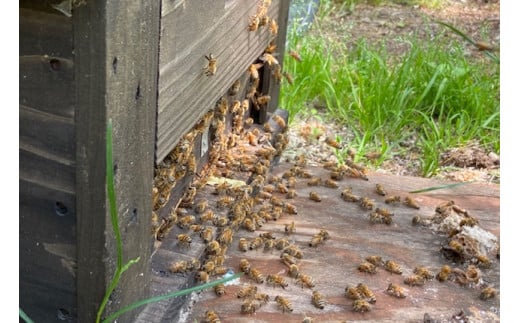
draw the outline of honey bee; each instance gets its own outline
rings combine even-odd
[[[204,224],[204,223],[208,222],[212,222],[215,217],[215,215],[213,211],[211,210],[206,210],[200,217],[200,223]]]
[[[290,245],[289,241],[288,240],[284,238],[281,238],[276,240],[275,245],[276,249],[281,250],[285,249],[286,247]]]
[[[189,229],[192,231],[198,233],[196,232],[200,232],[205,228],[202,225],[198,224],[194,224],[190,225]]]
[[[423,266],[422,266],[414,268],[413,273],[423,277],[423,278],[428,279],[433,279],[435,276],[435,274],[427,268]]]
[[[221,322],[219,317],[217,313],[215,311],[209,310],[205,312],[205,318],[204,323],[219,323]],[[220,295],[216,294],[219,296],[222,296]],[[218,284],[217,286],[219,286]]]
[[[285,233],[289,235],[295,232],[295,225],[293,220],[290,224],[285,224]]]
[[[367,197],[363,197],[360,201],[360,206],[364,209],[368,210],[372,210],[374,207],[374,200],[371,199]]]
[[[376,184],[376,193],[382,196],[386,196],[387,193],[385,189],[381,184],[377,183]]]
[[[321,184],[322,180],[321,178],[317,176],[313,176],[307,181],[307,185],[310,186],[317,186]]]
[[[294,50],[290,50],[289,53],[289,55],[295,59],[296,61],[301,62],[301,60],[302,60],[300,55],[299,54],[299,53]]]
[[[286,128],[286,123],[284,119],[279,115],[274,114],[272,118],[282,130]]]
[[[326,302],[325,298],[323,294],[316,290],[314,290],[312,294],[312,304],[316,307],[320,309],[324,309]]]
[[[399,274],[399,275],[403,273],[399,264],[392,260],[387,260],[384,265],[384,268],[391,273]]]
[[[246,314],[254,314],[256,311],[257,306],[255,302],[253,302],[253,300],[248,299],[244,301],[241,306],[241,313]]]
[[[289,266],[288,273],[289,277],[296,278],[298,278],[300,276],[300,272],[299,268],[296,264],[292,264]]]
[[[386,216],[378,212],[374,211],[370,213],[368,217],[371,224],[382,223],[380,224],[385,224],[389,225],[392,224],[393,220],[391,216]]]
[[[270,133],[274,132],[274,130],[270,123],[268,122],[267,122],[263,124],[263,128],[265,132]]]
[[[187,247],[189,248],[191,244],[192,240],[192,238],[187,234],[181,234],[177,235],[178,244],[182,246]]]
[[[257,269],[255,268],[251,268],[248,274],[251,279],[257,283],[261,284],[264,283],[265,279],[263,274]]]
[[[203,271],[199,271],[196,276],[196,279],[200,282],[201,282],[205,283],[209,281],[209,274],[207,272]]]
[[[282,262],[288,267],[293,264],[296,264],[297,260],[295,257],[290,255],[286,253],[282,253],[280,257]]]
[[[395,215],[388,210],[389,209],[383,208],[376,208],[375,211],[376,212],[381,215],[385,217],[391,217]]]
[[[240,251],[241,251],[245,252],[249,250],[249,246],[250,244],[248,240],[244,238],[240,238],[238,245]]]
[[[350,299],[354,300],[358,300],[363,299],[363,297],[359,290],[355,287],[351,286],[346,286],[345,291],[345,296]]]
[[[292,244],[285,248],[284,248],[282,252],[285,253],[286,253],[299,259],[302,259],[303,257],[303,253],[296,245]]]
[[[205,72],[206,75],[209,76],[215,75],[217,68],[217,60],[210,52],[209,56],[205,56],[205,57],[208,61],[208,65],[204,68]]]
[[[273,19],[271,19],[269,23],[269,28],[270,32],[272,35],[276,35],[278,32],[278,26],[277,22]]]
[[[447,214],[452,208],[455,203],[453,200],[451,200],[442,203],[436,207],[435,212],[440,214],[447,215]]]
[[[416,274],[413,274],[406,277],[405,276],[404,283],[411,286],[420,286],[424,285],[425,281],[424,277],[420,276]]]
[[[240,79],[237,79],[231,86],[228,91],[228,95],[233,96],[235,96],[239,91],[241,87],[241,83]]]
[[[240,271],[244,272],[244,273],[248,274],[251,268],[251,266],[248,260],[244,258],[243,257],[240,261],[239,267]]]
[[[370,303],[364,299],[353,300],[353,310],[357,312],[366,312],[370,311],[371,307]]]
[[[169,270],[170,272],[175,273],[184,273],[188,271],[188,262],[183,260],[182,261],[178,261],[170,265]]]
[[[254,299],[260,302],[261,306],[263,304],[267,304],[269,302],[270,298],[268,294],[262,293],[257,293],[254,295]]]
[[[303,288],[305,287],[310,288],[314,288],[315,286],[315,282],[313,278],[309,275],[301,273],[300,274],[297,278],[296,283],[302,287]]]
[[[199,270],[200,268],[200,262],[199,260],[194,258],[189,262],[188,263],[188,270],[191,271]]]
[[[248,117],[244,122],[244,126],[247,128],[251,126],[252,124],[253,126],[254,120],[252,117]],[[248,139],[251,145],[251,141],[249,137],[248,138]],[[258,143],[258,140],[255,140],[256,143]],[[247,109],[244,110],[247,111]],[[252,134],[253,136],[255,135],[253,134]],[[247,102],[249,102],[248,100]],[[256,136],[255,137],[256,139]]]
[[[403,204],[405,205],[412,208],[416,209],[420,209],[420,207],[418,203],[412,198],[408,196],[404,198]]]
[[[359,283],[356,288],[363,297],[370,303],[374,303],[376,302],[376,298],[374,293],[373,292],[367,285],[363,283]]]
[[[249,31],[254,32],[258,30],[260,23],[260,16],[259,18],[257,14],[250,16],[249,19],[248,29]]]
[[[259,71],[258,71],[263,65],[263,63],[257,63],[255,64],[251,64],[248,69],[249,74],[250,72],[250,77],[252,81],[260,80],[259,79]],[[255,88],[256,90],[256,87]]]
[[[345,189],[341,192],[341,196],[344,201],[351,202],[358,202],[362,199],[359,196],[352,194],[351,189],[347,189],[349,188]]]
[[[196,194],[197,189],[193,186],[190,186],[184,194],[179,205],[182,207],[191,207],[193,203],[193,200]]]
[[[361,272],[365,272],[371,274],[375,274],[377,271],[376,266],[369,262],[363,262],[358,266],[358,270]]]
[[[275,286],[279,286],[283,288],[284,289],[289,286],[287,282],[282,276],[274,274],[268,274],[266,278],[266,283]]]
[[[296,190],[292,188],[290,189],[288,189],[286,195],[286,199],[294,199],[297,195]]]
[[[279,63],[275,56],[273,54],[267,53],[264,52],[259,58],[259,59],[265,63],[267,63],[268,66],[271,67],[275,65],[279,65]]]
[[[271,41],[264,50],[264,52],[268,53],[272,53],[271,54],[275,52],[277,47],[276,43],[273,41]]]
[[[206,246],[206,253],[209,255],[215,255],[220,253],[221,252],[221,248],[219,242],[215,240],[211,240]]]
[[[227,227],[220,232],[220,233],[218,238],[217,239],[221,245],[229,245],[232,243],[233,239],[233,231],[231,228]]]
[[[372,264],[376,266],[384,266],[384,263],[381,256],[372,255],[365,258],[365,260]]]
[[[447,265],[443,265],[441,268],[440,272],[437,274],[436,278],[441,282],[448,280],[452,272],[452,271],[451,267]]]
[[[203,229],[199,234],[204,243],[207,243],[213,240],[213,229],[208,227],[208,228]]]
[[[214,272],[215,268],[216,267],[214,262],[210,260],[208,261],[207,261],[203,264],[202,269],[203,270],[209,274],[212,274]]]
[[[184,229],[189,228],[190,225],[194,224],[196,220],[194,216],[192,215],[185,215],[178,219],[177,224],[180,228]]]
[[[337,183],[337,182],[331,179],[326,179],[323,183],[323,185],[326,187],[333,188],[337,188],[339,187]]]
[[[317,192],[313,191],[312,190],[309,194],[309,198],[313,201],[317,202],[321,202],[322,199],[321,198]]]
[[[194,211],[198,214],[200,214],[204,212],[208,206],[208,200],[204,199],[199,201],[195,204]]]
[[[230,196],[227,195],[222,197],[217,200],[217,208],[221,209],[226,207],[230,207],[233,203],[234,202],[234,198]]]
[[[271,239],[268,239],[264,241],[264,251],[268,251],[273,249],[275,245],[275,240]]]
[[[336,149],[341,149],[342,147],[341,143],[337,142],[336,139],[331,136],[327,136],[325,139],[325,143],[330,146]]]
[[[243,221],[242,225],[247,231],[254,232],[256,230],[256,226],[252,219],[251,218],[247,218]]]
[[[263,244],[263,239],[260,237],[255,237],[249,244],[249,248],[250,250],[254,250],[260,248]]]
[[[277,302],[279,309],[280,307],[285,314],[286,310],[288,312],[292,312],[293,310],[292,303],[286,298],[282,296],[277,295],[275,298],[275,301]]]
[[[237,294],[237,298],[249,298],[254,296],[257,292],[257,286],[253,285],[246,285],[239,290]]]
[[[460,255],[462,255],[464,252],[464,247],[459,241],[455,240],[450,240],[449,245],[449,247]]]
[[[229,219],[225,216],[218,216],[213,218],[213,225],[217,227],[223,227],[227,225],[229,221]]]
[[[478,254],[475,258],[474,260],[478,266],[485,268],[489,268],[491,265],[491,261],[487,256],[480,254]]]
[[[389,283],[389,284],[386,290],[386,293],[392,296],[399,298],[405,298],[406,296],[406,295],[403,288],[399,285],[394,283]]]
[[[495,288],[491,287],[487,287],[483,289],[480,294],[479,297],[481,300],[488,300],[488,299],[496,297],[497,293],[497,291]]]
[[[310,243],[309,241],[309,246],[312,247],[316,247],[320,244],[324,242],[325,239],[321,235],[317,234],[312,236]]]

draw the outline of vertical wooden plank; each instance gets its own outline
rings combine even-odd
[[[152,247],[150,221],[157,96],[158,54],[160,1],[109,1],[93,0],[81,4],[73,10],[75,56],[75,74],[78,82],[76,90],[77,108],[76,112],[77,164],[78,270],[78,318],[84,322],[93,322],[107,286],[112,277],[116,266],[116,248],[109,217],[105,180],[105,141],[107,120],[111,118],[113,123],[114,164],[119,223],[123,242],[123,264],[140,256],[140,261],[125,272],[108,305],[105,315],[146,297],[149,289],[150,271],[149,263]],[[137,310],[121,316],[118,321],[131,321]]]

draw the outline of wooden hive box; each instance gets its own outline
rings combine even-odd
[[[258,11],[259,1],[220,0],[210,1],[114,1],[80,0],[43,2],[27,0],[20,2],[19,165],[20,308],[36,321],[46,322],[61,321],[93,322],[106,288],[113,276],[117,256],[108,209],[106,186],[106,126],[109,119],[113,121],[114,169],[119,221],[123,244],[123,263],[140,256],[140,261],[129,268],[110,299],[106,313],[111,313],[124,306],[147,297],[151,280],[150,266],[154,240],[151,234],[152,192],[154,169],[172,150],[179,141],[226,92],[237,79],[247,83],[249,66],[257,60],[271,40],[277,44],[280,64],[283,60],[289,1],[272,1],[267,14],[279,24],[278,35],[272,35],[267,27],[248,32],[249,19]],[[254,114],[255,121],[261,124],[276,107],[278,100],[279,84],[266,72],[258,89],[271,97],[269,105]],[[207,76],[204,72],[210,54],[218,60],[216,75]],[[119,321],[132,322],[139,312],[139,308],[120,317]],[[198,159],[204,162],[206,149],[198,150]],[[203,139],[198,137],[196,144],[200,147]]]

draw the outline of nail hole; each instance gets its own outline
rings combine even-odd
[[[136,100],[138,100],[141,96],[140,89],[140,85],[139,83],[136,90],[135,99]]]
[[[68,209],[65,205],[65,204],[59,201],[58,200],[55,204],[55,210],[56,214],[60,216],[64,216],[68,213]]]
[[[112,64],[112,66],[114,74],[117,72],[117,67],[118,61],[117,57],[114,57]]]
[[[118,165],[116,164],[114,164],[113,168],[113,172],[115,176],[116,174],[118,169]]]
[[[55,71],[59,71],[61,68],[61,64],[60,60],[56,59],[51,59],[49,62],[51,70]]]

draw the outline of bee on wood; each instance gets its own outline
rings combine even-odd
[[[387,260],[384,265],[384,268],[391,273],[400,274],[398,275],[402,274],[402,271],[400,265],[396,262],[392,260]]]
[[[424,285],[425,281],[424,277],[420,276],[416,274],[413,274],[406,277],[405,276],[404,283],[411,286],[420,286]]]
[[[272,118],[282,130],[286,128],[287,125],[286,124],[285,120],[279,115],[274,114]]]
[[[247,218],[243,220],[242,227],[246,229],[246,230],[250,232],[254,232],[256,230],[256,226],[252,219],[251,218]]]
[[[316,307],[320,309],[324,309],[326,302],[325,298],[323,294],[316,290],[314,290],[312,294],[312,304]]]
[[[363,299],[363,297],[359,290],[355,287],[351,286],[346,286],[345,291],[345,296],[350,299],[354,300],[358,300]]]
[[[388,210],[389,209],[383,208],[376,208],[375,211],[376,212],[385,217],[391,217],[395,215]]]
[[[254,32],[258,30],[260,23],[260,16],[259,18],[257,14],[250,16],[249,19],[248,29],[249,31]]]
[[[418,203],[412,198],[408,196],[404,198],[403,204],[405,205],[412,208],[416,209],[420,209],[420,207]]]
[[[217,68],[217,60],[210,52],[209,56],[205,56],[205,57],[208,62],[208,64],[204,69],[206,75],[209,76],[215,75]]]
[[[320,244],[324,242],[325,240],[322,235],[316,234],[311,238],[311,242],[310,240],[309,245],[311,247],[316,247]]]
[[[182,216],[177,222],[177,224],[180,228],[185,229],[190,228],[188,227],[196,222],[195,216],[191,215],[184,215],[186,216]]]
[[[300,273],[298,277],[297,278],[296,283],[302,287],[303,288],[305,287],[310,288],[314,288],[315,286],[315,282],[313,278],[309,275],[301,273]]]
[[[386,216],[378,212],[374,211],[370,213],[368,217],[371,224],[377,224],[375,223],[385,224],[389,225],[392,224],[393,220],[391,216]]]
[[[265,279],[263,274],[257,269],[255,268],[251,268],[248,274],[251,279],[257,283],[260,284],[264,283]]]
[[[290,203],[285,203],[284,209],[286,213],[295,215],[298,214],[296,206]]]
[[[460,255],[462,255],[464,252],[464,247],[459,241],[455,240],[450,240],[449,245],[449,247]]]
[[[270,298],[268,294],[262,293],[256,293],[254,296],[254,298],[255,300],[260,302],[261,306],[263,304],[267,304],[269,302]]]
[[[203,199],[199,201],[195,204],[194,211],[198,214],[200,214],[204,212],[208,206],[208,200],[204,199]]]
[[[364,299],[353,300],[353,310],[357,312],[366,312],[370,311],[371,307],[370,303]]]
[[[248,240],[244,238],[240,238],[238,245],[240,251],[241,251],[245,252],[249,250],[250,244]]]
[[[209,255],[215,255],[220,254],[221,250],[221,248],[219,242],[215,240],[211,240],[206,246],[206,253]]]
[[[339,187],[337,183],[337,182],[331,179],[326,179],[323,183],[323,185],[326,187],[333,188],[337,188]]]
[[[371,274],[375,274],[377,271],[376,266],[369,262],[363,262],[358,266],[358,270],[361,272],[365,272]]]
[[[203,223],[209,222],[213,222],[215,215],[213,211],[211,210],[206,210],[200,217],[200,223],[205,224]]]
[[[299,259],[302,259],[303,257],[303,253],[296,245],[292,244],[281,251],[284,253],[286,253],[290,255]]]
[[[322,181],[322,179],[321,178],[317,176],[313,176],[307,181],[307,185],[310,186],[316,186],[321,185]]]
[[[269,103],[271,99],[271,96],[269,95],[263,95],[256,98],[256,103],[259,105],[264,105]]]
[[[478,254],[475,258],[474,260],[476,264],[482,268],[489,268],[491,265],[491,261],[487,256],[480,254]]]
[[[495,288],[491,287],[487,287],[483,289],[480,294],[479,297],[481,300],[487,300],[496,297],[497,293],[497,291]]]
[[[264,251],[268,251],[273,249],[275,245],[275,240],[271,239],[268,239],[264,241]]]
[[[197,259],[193,258],[189,263],[188,261],[188,270],[191,271],[197,271],[199,270],[201,266],[200,265],[200,261]]]
[[[386,293],[397,298],[405,298],[406,296],[404,289],[399,285],[394,283],[389,283],[389,284],[386,290]]]
[[[478,282],[481,277],[481,275],[480,271],[477,267],[473,265],[469,265],[466,271],[466,277],[469,282],[474,282],[474,283]]]
[[[269,26],[270,33],[273,35],[276,35],[278,32],[278,26],[277,22],[273,19],[270,19]]]
[[[254,250],[260,248],[263,244],[263,239],[260,237],[255,237],[249,244],[249,246],[250,250]]]
[[[250,77],[253,82],[254,82],[257,80],[259,80],[259,71],[258,71],[262,66],[263,68],[263,63],[257,63],[255,64],[251,64],[248,69],[249,74],[250,72]],[[256,91],[256,86],[255,89]]]
[[[360,202],[360,206],[364,209],[368,210],[372,210],[373,209],[375,204],[373,200],[367,197],[363,197]]]
[[[286,247],[290,245],[289,241],[287,239],[283,238],[280,238],[275,241],[275,245],[276,249],[281,250],[285,249]]]
[[[209,280],[209,274],[207,272],[203,271],[199,271],[196,276],[197,281],[204,283],[208,282]]]
[[[239,290],[237,294],[237,298],[250,298],[254,296],[257,292],[257,286],[253,285],[246,285]]]
[[[356,195],[352,194],[351,189],[345,189],[341,192],[341,196],[344,201],[349,202],[357,202],[361,201],[361,197],[360,197]]]
[[[441,282],[448,280],[452,272],[452,268],[451,267],[447,265],[443,265],[441,268],[441,269],[437,275],[436,276],[437,280],[438,280]]]
[[[449,200],[451,201],[447,201],[440,204],[436,207],[435,212],[444,215],[448,215],[448,213],[452,208],[455,203],[453,200]]]
[[[290,255],[286,253],[282,253],[280,257],[282,262],[288,267],[293,264],[296,264],[297,260],[295,257]]]
[[[342,147],[341,143],[337,142],[335,138],[331,136],[327,136],[325,139],[325,143],[331,147],[332,147],[336,149],[341,149]]]
[[[289,53],[290,56],[296,60],[296,61],[301,62],[301,57],[298,52],[294,50],[290,50]]]
[[[208,273],[208,274],[212,274],[214,272],[215,268],[216,267],[214,262],[210,260],[207,260],[202,266],[202,270]]]
[[[247,128],[248,128],[254,124],[254,119],[252,117],[248,117],[244,122],[244,126]],[[248,138],[250,144],[252,145],[250,139]],[[246,111],[249,109],[244,109],[244,111]],[[254,141],[257,143],[258,143],[258,140]],[[249,102],[248,100],[247,102]],[[256,136],[255,137],[256,139]]]
[[[220,233],[217,239],[221,245],[229,245],[232,243],[233,239],[233,231],[231,228],[227,227],[220,232]]]
[[[384,261],[383,261],[381,256],[373,255],[372,256],[368,256],[364,259],[367,261],[370,263],[371,263],[376,266],[384,266]]]
[[[382,196],[386,196],[387,193],[385,189],[381,184],[377,183],[375,187],[376,187],[376,193]]]
[[[293,220],[290,224],[285,224],[285,233],[289,235],[295,232],[295,225]]]
[[[370,303],[374,303],[376,302],[376,298],[374,293],[373,292],[367,285],[363,283],[359,283],[356,288],[363,297]]]
[[[282,276],[274,274],[268,274],[266,278],[266,283],[275,286],[279,286],[283,288],[284,289],[289,286],[287,282]]]
[[[282,312],[292,312],[293,310],[292,303],[286,298],[282,296],[277,295],[275,298],[275,300],[277,303],[278,307],[282,309]]]
[[[317,202],[321,202],[322,199],[321,198],[317,192],[313,191],[312,190],[309,194],[309,198],[313,201]]]
[[[423,266],[418,266],[420,267],[415,267],[413,273],[423,277],[423,278],[428,279],[433,279],[435,276],[435,274],[427,268]]]
[[[254,314],[256,311],[257,305],[253,300],[247,299],[241,304],[241,313],[246,314]]]
[[[184,273],[188,271],[188,262],[183,260],[182,261],[178,261],[170,265],[169,270],[170,272],[175,273]]]
[[[295,189],[291,188],[289,190],[288,188],[286,195],[286,199],[294,199],[297,195],[297,193]]]
[[[205,316],[204,323],[219,323],[221,322],[219,317],[217,313],[216,312],[212,310],[209,310],[205,312]],[[216,294],[219,296],[222,296],[220,295]],[[217,286],[219,286],[218,284]]]
[[[294,278],[298,278],[300,276],[300,272],[299,267],[295,264],[291,264],[289,267],[288,272],[288,276]]]
[[[241,87],[241,83],[240,79],[237,79],[231,86],[228,91],[228,95],[233,96],[235,96],[239,91]]]
[[[177,237],[178,243],[180,246],[187,247],[189,248],[191,244],[192,240],[192,238],[187,234],[178,234]]]
[[[268,123],[270,122],[267,122],[263,124],[263,128],[265,132],[270,133],[274,132],[274,131],[273,127]]]
[[[240,260],[239,268],[240,270],[241,271],[247,274],[248,274],[251,268],[251,266],[248,260],[243,258],[243,259]]]

